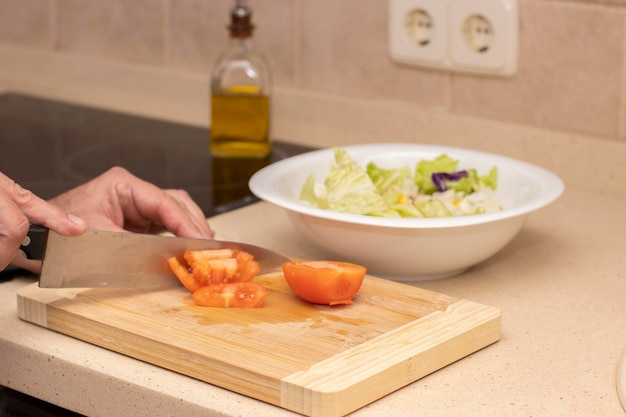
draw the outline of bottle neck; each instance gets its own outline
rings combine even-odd
[[[237,56],[242,57],[247,56],[251,56],[256,55],[256,49],[254,43],[251,38],[245,38],[238,37],[234,38],[230,38],[227,51],[227,55],[232,57]]]

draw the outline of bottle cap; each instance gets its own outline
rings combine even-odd
[[[249,37],[252,35],[252,31],[254,27],[251,22],[251,17],[252,13],[250,9],[246,7],[243,1],[238,0],[235,7],[231,10],[231,23],[229,26],[231,37],[242,38]]]

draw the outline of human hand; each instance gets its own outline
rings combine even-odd
[[[17,256],[20,245],[23,241],[28,231],[30,223],[42,225],[64,235],[72,236],[82,234],[86,229],[86,225],[83,219],[43,200],[35,195],[30,191],[23,188],[5,175],[0,172],[0,272],[14,259],[23,258]]]
[[[49,201],[53,205],[82,218],[89,229],[116,231],[128,231],[146,233],[156,233],[168,231],[178,236],[194,238],[212,238],[214,234],[201,210],[184,190],[163,190],[152,184],[136,177],[123,168],[114,167],[93,180],[60,195]]]
[[[58,196],[47,202],[17,184],[0,172],[0,271],[10,263],[38,274],[38,266],[24,259],[18,252],[31,223],[44,226],[62,235],[73,236],[82,234],[87,228],[101,230],[152,233],[168,231],[178,236],[194,238],[212,238],[214,234],[201,210],[184,190],[163,190],[152,184],[135,177],[123,168],[115,167],[96,178]]]

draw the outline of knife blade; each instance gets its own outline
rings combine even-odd
[[[231,249],[242,250],[250,253],[259,264],[261,274],[279,270],[283,263],[292,259],[270,250],[245,243],[175,237],[125,232],[113,232],[90,230],[79,236],[71,237],[64,236],[39,226],[33,226],[21,249],[31,257],[36,256],[43,260],[39,286],[43,288],[114,288],[161,287],[179,285],[178,281],[171,271],[167,262],[168,258],[179,255],[188,250],[221,249]]]

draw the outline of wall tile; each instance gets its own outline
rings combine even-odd
[[[296,64],[296,46],[297,34],[295,4],[296,0],[247,0],[253,11],[253,18],[256,24],[255,37],[258,46],[269,59],[275,84],[284,87],[293,86]]]
[[[626,0],[559,0],[561,1],[574,3],[576,2],[580,3],[584,3],[600,5],[609,5],[626,6]],[[554,1],[552,0],[543,0],[546,1]],[[521,0],[524,1],[526,0]]]
[[[404,101],[461,114],[577,133],[626,140],[626,13],[626,0],[519,0],[521,21],[519,65],[518,73],[509,79],[458,74],[406,66],[393,62],[388,56],[387,37],[388,0],[248,0],[257,26],[254,39],[271,63],[275,85],[356,98]],[[207,79],[215,60],[228,43],[227,24],[233,0],[0,0],[0,42],[39,48],[56,46],[61,51],[195,72],[206,73]]]
[[[168,48],[169,52],[167,63],[170,66],[209,74],[220,53],[227,47],[229,39],[227,27],[230,19],[230,11],[234,5],[235,1],[171,0],[171,9],[170,31]],[[271,66],[274,84],[281,86],[291,86],[294,76],[294,13],[292,0],[249,0],[247,4],[253,12],[252,20],[255,26],[253,40],[258,50],[265,55]]]
[[[109,0],[105,1],[83,0],[58,0],[58,46],[60,50],[64,51],[96,55],[100,57],[118,59],[141,63],[154,64],[161,64],[163,59],[164,11],[162,0]]]
[[[229,10],[232,6],[230,2],[221,1],[193,0],[171,0],[168,46],[169,53],[166,65],[201,72],[209,72],[213,63],[228,42],[227,29]]]
[[[487,118],[592,135],[615,138],[618,134],[621,114],[620,105],[622,98],[622,69],[625,18],[624,9],[567,2],[533,1],[522,1],[520,5],[521,30],[518,74],[511,79],[502,79],[454,75],[452,85],[452,111]]]
[[[306,89],[356,97],[364,97],[405,100],[415,103],[437,107],[447,107],[449,74],[403,66],[395,63],[389,58],[387,44],[387,0],[318,0],[300,2],[300,15],[302,38],[299,47],[300,72],[299,76],[300,86]]]
[[[51,12],[51,7],[50,0],[0,0],[0,41],[27,46],[44,47],[51,47],[52,43]]]

